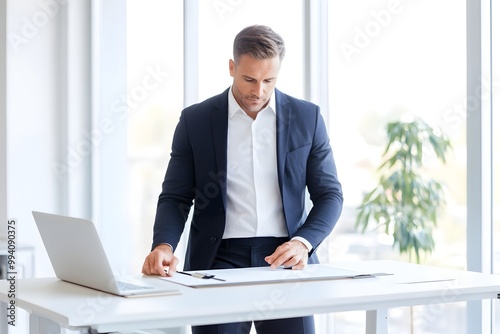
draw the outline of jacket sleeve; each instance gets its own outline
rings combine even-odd
[[[299,229],[295,235],[303,237],[310,242],[313,247],[311,254],[315,252],[320,243],[330,234],[339,218],[343,207],[343,194],[341,184],[338,178],[337,171],[329,138],[324,120],[317,106],[315,113],[315,126],[312,138],[311,148],[307,159],[306,176],[306,183],[312,206],[303,225]]]
[[[194,173],[193,152],[188,138],[185,109],[181,115],[174,134],[170,159],[162,186],[162,190],[158,200],[156,215],[154,225],[153,241],[152,248],[162,243],[169,243],[175,249],[182,233],[190,210],[193,203],[195,186]]]

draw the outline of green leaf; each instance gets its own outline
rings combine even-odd
[[[421,169],[424,156],[433,152],[442,163],[446,163],[446,155],[451,149],[451,142],[438,130],[434,130],[420,118],[412,122],[394,122],[388,123],[386,128],[388,141],[381,157],[381,162],[376,171],[379,175],[379,181],[376,187],[362,197],[362,202],[357,209],[355,227],[364,233],[371,225],[375,228],[383,228],[386,234],[392,233],[394,240],[393,246],[398,248],[400,253],[407,253],[410,257],[415,256],[416,261],[420,261],[422,252],[432,252],[434,248],[434,242],[431,229],[437,225],[438,213],[446,203],[443,186],[435,180],[424,177]]]

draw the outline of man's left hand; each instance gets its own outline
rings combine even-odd
[[[293,270],[300,269],[304,269],[307,264],[308,258],[308,249],[301,241],[297,240],[293,240],[286,242],[278,247],[277,248],[274,253],[266,257],[265,256],[265,261],[274,269],[282,265],[287,268],[291,267]]]

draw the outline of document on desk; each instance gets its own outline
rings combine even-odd
[[[171,277],[161,277],[161,279],[191,287],[196,288],[200,288],[222,286],[276,283],[282,283],[300,281],[310,281],[327,280],[346,279],[365,278],[376,277],[374,275],[336,268],[324,265],[310,265],[302,270],[295,270],[279,268],[273,270],[269,267],[238,268],[236,269],[221,269],[198,271],[177,272]]]

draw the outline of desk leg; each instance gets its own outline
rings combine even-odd
[[[61,328],[58,324],[49,320],[34,314],[30,314],[29,321],[29,334],[42,334],[46,333],[57,334],[64,334],[66,333],[65,329]]]
[[[7,303],[3,302],[0,301],[0,333],[8,333],[7,313]]]
[[[388,334],[388,309],[379,309],[377,310],[372,310],[366,311],[366,334]]]

